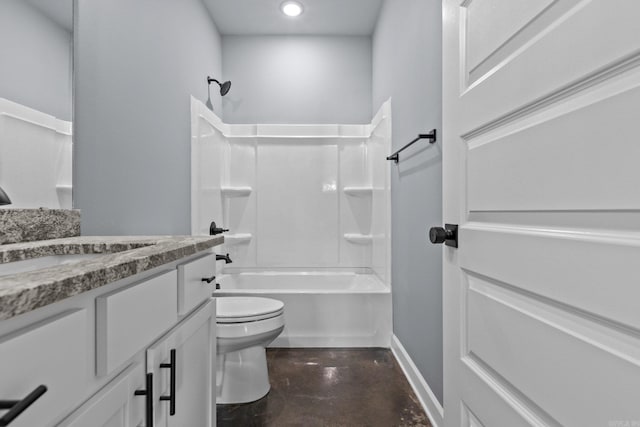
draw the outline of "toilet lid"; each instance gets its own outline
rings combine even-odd
[[[218,323],[234,323],[254,321],[266,319],[280,315],[283,311],[284,305],[282,301],[268,298],[254,297],[218,297],[216,300],[216,319]]]

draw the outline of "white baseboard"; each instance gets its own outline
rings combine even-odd
[[[407,352],[397,337],[394,334],[391,339],[391,349],[395,357],[413,389],[434,427],[444,427],[444,411],[442,406],[437,399],[427,383],[417,368]]]
[[[274,340],[268,347],[273,348],[369,348],[374,347],[389,348],[389,336],[382,336],[382,334],[355,336],[338,337],[334,336],[288,336],[285,332]]]

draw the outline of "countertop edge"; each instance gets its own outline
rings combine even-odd
[[[92,290],[210,249],[225,242],[223,236],[81,236],[37,242],[21,243],[0,246],[0,254],[3,262],[28,259],[40,256],[91,253],[104,253],[104,255],[70,265],[52,267],[35,271],[0,277],[0,320],[5,320]]]

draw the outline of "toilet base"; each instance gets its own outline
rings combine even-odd
[[[245,349],[218,355],[217,360],[216,379],[217,387],[216,404],[222,404],[248,403],[261,399],[270,391],[265,347],[261,346],[255,346]]]

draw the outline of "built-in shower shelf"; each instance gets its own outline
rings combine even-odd
[[[236,234],[225,234],[224,237],[224,243],[227,245],[232,245],[245,244],[249,242],[252,238],[252,234],[250,233],[238,233]]]
[[[371,244],[373,239],[371,234],[367,234],[369,235],[354,233],[346,233],[348,234],[344,234],[344,238],[349,242],[351,243],[364,245],[369,244]]]
[[[221,192],[224,197],[245,197],[250,195],[252,191],[252,187],[248,186],[238,186],[236,187],[222,187]]]
[[[362,197],[371,196],[373,191],[373,187],[361,187],[352,186],[348,187],[344,187],[343,192],[344,190],[344,193],[350,196],[358,197]]]

